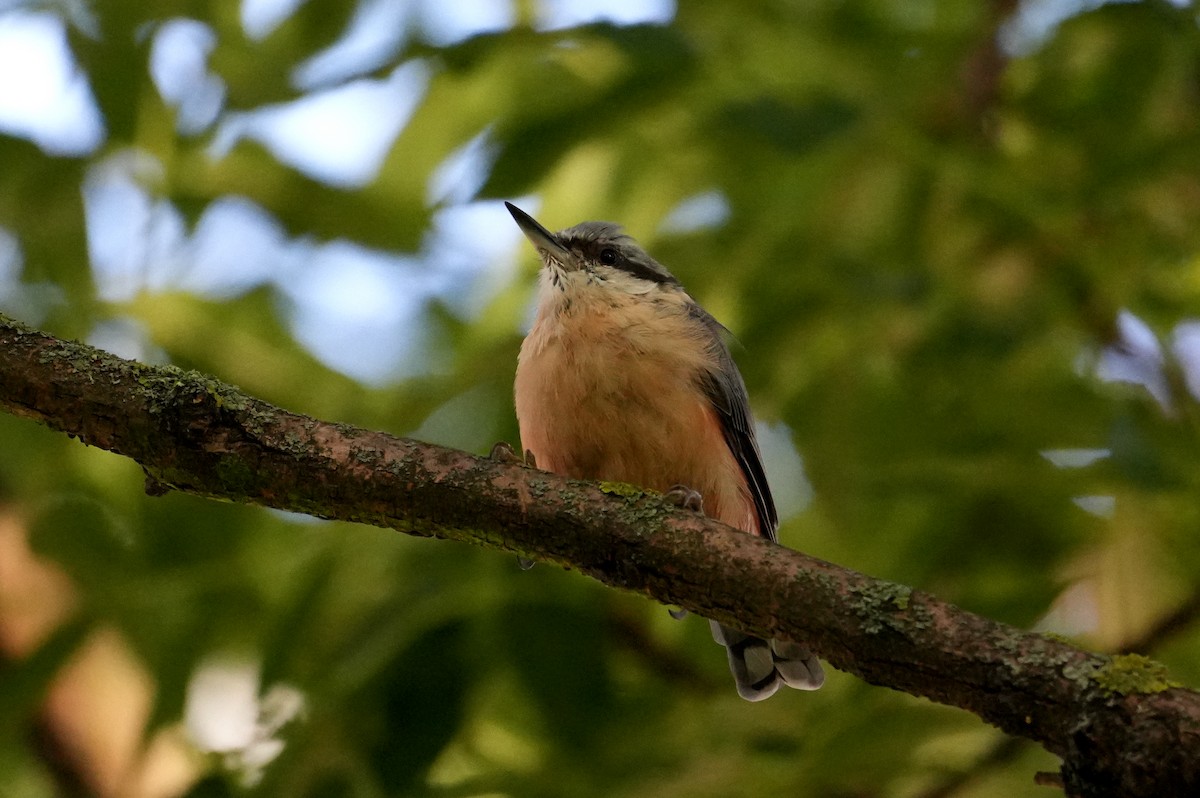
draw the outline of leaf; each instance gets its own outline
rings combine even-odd
[[[51,683],[84,642],[93,628],[92,619],[79,616],[61,625],[34,651],[20,660],[0,660],[0,728],[10,729],[24,726],[28,718],[41,704]]]
[[[466,658],[464,624],[456,621],[432,629],[403,650],[384,675],[384,680],[376,685],[377,693],[360,696],[368,701],[368,711],[380,714],[381,727],[368,744],[368,754],[379,777],[392,790],[398,790],[414,783],[425,773],[443,749],[458,732],[465,717],[467,692],[473,682]]]
[[[842,134],[858,121],[860,113],[857,107],[846,100],[830,95],[819,95],[803,103],[787,102],[777,97],[765,96],[750,100],[733,102],[722,109],[713,124],[718,131],[744,139],[756,140],[791,154],[804,154],[830,139]]]
[[[512,663],[529,699],[536,705],[544,720],[551,739],[571,751],[581,753],[605,729],[604,720],[614,708],[613,688],[607,664],[609,654],[602,615],[595,609],[559,604],[513,604],[503,610],[500,620],[506,655]]]

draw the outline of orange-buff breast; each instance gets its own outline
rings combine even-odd
[[[714,368],[705,347],[695,345],[696,337],[707,334],[692,318],[637,304],[620,308],[572,307],[572,312],[541,315],[522,346],[516,377],[516,409],[523,447],[533,452],[540,468],[574,478],[625,482],[663,492],[680,483],[701,493],[706,514],[749,533],[759,533],[754,506],[741,470],[726,443],[718,418],[700,386],[702,370]],[[678,357],[680,352],[703,353],[690,360]]]

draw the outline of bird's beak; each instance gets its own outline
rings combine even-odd
[[[511,203],[505,202],[506,207],[524,234],[537,250],[541,256],[551,258],[565,268],[571,269],[574,259],[573,254],[559,242],[556,236],[545,228],[532,217]]]

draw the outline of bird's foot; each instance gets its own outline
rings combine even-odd
[[[531,450],[525,450],[524,457],[518,455],[509,443],[501,441],[495,444],[489,454],[489,459],[498,462],[508,464],[525,465],[533,468],[537,467],[535,458]]]
[[[536,469],[536,461],[532,451],[526,449],[524,458],[517,454],[509,443],[501,441],[493,446],[489,455],[490,460],[506,464],[525,465]],[[518,567],[522,570],[530,570],[535,564],[534,560],[525,557],[517,556]]]
[[[663,495],[665,500],[679,507],[701,513],[703,513],[703,504],[702,495],[698,492],[684,485],[675,485]]]
[[[524,463],[509,443],[504,441],[495,443],[489,454],[489,459],[498,462],[511,464]]]
[[[703,506],[702,497],[700,493],[684,485],[676,485],[664,494],[664,498],[669,502],[677,506],[697,512],[703,513]],[[688,614],[687,610],[679,608],[669,608],[668,611],[671,617],[677,620],[685,618]]]

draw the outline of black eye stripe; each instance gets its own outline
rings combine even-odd
[[[674,282],[674,279],[668,275],[663,274],[644,265],[622,257],[614,267],[631,275],[639,278],[658,283]]]
[[[621,247],[613,245],[606,241],[571,239],[564,240],[565,245],[583,256],[584,260],[624,272],[634,277],[660,284],[678,284],[677,280],[668,273],[647,264],[636,258],[637,248],[633,247],[636,256],[631,258]]]

